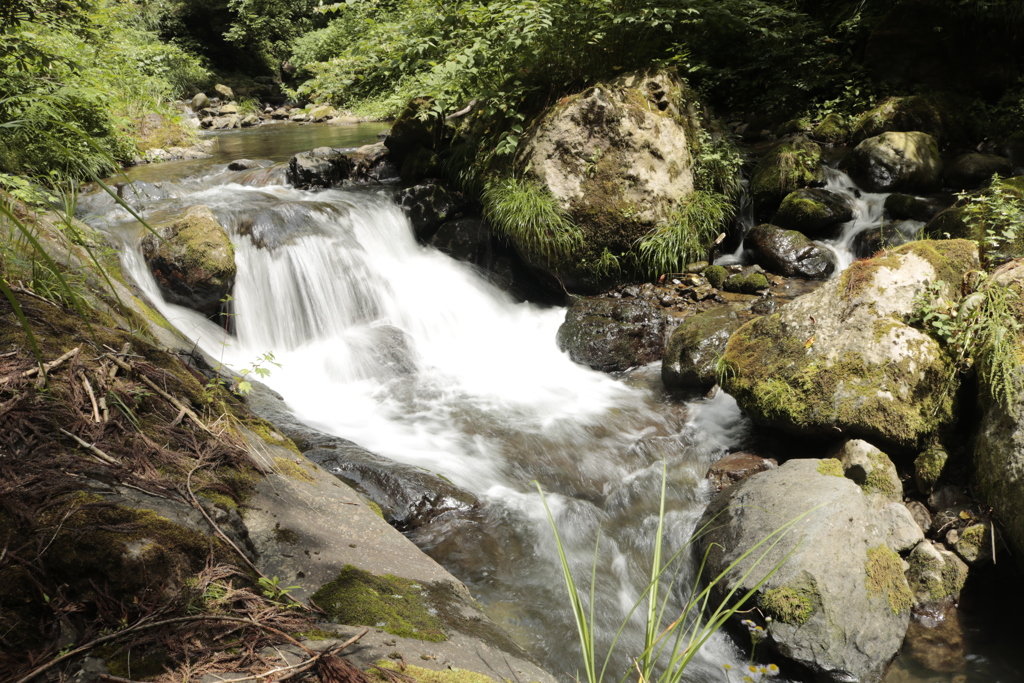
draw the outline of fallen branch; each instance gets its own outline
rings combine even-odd
[[[29,370],[2,378],[0,384],[4,384],[16,379],[33,377],[42,370],[44,374],[49,372],[80,352],[80,347],[76,347],[55,360],[41,366],[37,366]]]
[[[364,630],[341,645],[316,654],[304,661],[296,664],[276,669],[271,671],[242,678],[223,679],[224,683],[241,683],[245,681],[256,681],[282,673],[291,672],[276,681],[283,681],[309,670],[323,658],[332,657],[357,641],[369,631],[367,627]],[[308,653],[313,654],[310,650],[303,648]]]
[[[209,434],[213,434],[212,430],[189,408],[180,401],[167,392],[162,389],[154,382],[144,375],[139,372],[139,379],[154,391],[192,419],[194,423]],[[130,372],[132,369],[130,365],[114,355],[109,355],[115,364],[126,372]]]
[[[111,465],[117,466],[121,464],[119,461],[97,448],[94,444],[90,444],[73,434],[62,428],[59,428],[59,431],[75,440],[81,447],[89,451],[94,455],[103,461]]]
[[[100,421],[100,414],[96,398],[91,385],[89,382],[87,377],[84,372],[80,371],[79,373],[79,377],[91,401],[94,422],[99,423]]]

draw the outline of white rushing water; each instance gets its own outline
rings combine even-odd
[[[708,498],[703,476],[709,464],[745,439],[747,423],[727,394],[686,406],[660,401],[641,380],[636,386],[574,364],[554,343],[565,310],[513,302],[470,267],[417,243],[407,220],[384,191],[332,190],[315,194],[266,183],[266,173],[248,185],[244,174],[222,174],[165,188],[169,197],[150,203],[147,216],[163,221],[198,203],[209,206],[232,236],[239,273],[233,292],[234,336],[194,312],[164,302],[138,251],[141,231],[113,208],[98,222],[125,239],[124,266],[170,322],[223,364],[241,371],[269,351],[279,364],[266,380],[301,421],[389,458],[442,476],[481,499],[483,511],[460,527],[428,529],[418,540],[467,584],[490,612],[556,673],[569,678],[577,668],[572,616],[561,583],[557,551],[535,480],[543,486],[577,576],[588,577],[598,531],[602,540],[598,562],[599,644],[606,647],[648,581],[663,463],[669,480],[666,543],[670,554],[685,546]],[[735,648],[722,636],[711,640],[687,673],[690,681],[721,681],[722,663],[739,664]],[[637,618],[621,639],[617,676],[640,650],[642,627]],[[694,574],[686,554],[674,604],[679,605]],[[404,337],[408,355],[396,360],[395,329]]]

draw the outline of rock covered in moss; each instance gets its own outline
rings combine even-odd
[[[815,139],[825,143],[834,145],[843,143],[850,137],[850,124],[844,116],[836,112],[832,112],[824,117],[814,128],[811,135]]]
[[[432,113],[433,99],[425,97],[418,97],[411,100],[397,117],[383,142],[394,159],[400,163],[410,152],[419,147],[433,149],[435,145],[435,136],[438,126],[436,115]]]
[[[932,337],[902,322],[914,309],[916,296],[932,283],[942,286],[951,298],[958,294],[964,273],[978,267],[977,247],[971,242],[955,240],[914,242],[879,258],[855,262],[839,277],[781,307],[777,313],[749,322],[732,335],[722,360],[728,367],[723,387],[756,422],[799,434],[855,437],[900,450],[917,450],[925,438],[953,420],[952,392],[946,392],[950,369],[948,356]]]
[[[729,292],[745,294],[755,294],[767,288],[769,285],[767,278],[764,273],[757,270],[752,270],[744,269],[744,271],[739,273],[735,273],[726,278],[722,285],[722,289]]]
[[[333,107],[329,105],[320,105],[311,108],[308,113],[309,120],[319,123],[335,117],[339,115],[339,112]]]
[[[628,74],[605,84],[595,85],[554,105],[541,118],[523,148],[520,160],[538,182],[547,189],[583,232],[583,242],[572,264],[567,264],[559,274],[571,290],[591,291],[609,278],[580,264],[597,264],[605,249],[616,255],[629,251],[636,241],[670,218],[680,202],[694,191],[694,170],[690,149],[700,125],[692,106],[695,98],[681,79],[667,70]],[[529,261],[543,262],[524,253]]]
[[[968,566],[952,552],[946,549],[940,544],[925,540],[918,544],[909,555],[907,560],[910,567],[907,572],[907,578],[917,606],[926,607],[957,599],[968,576]]]
[[[813,242],[801,232],[786,230],[770,224],[762,224],[751,229],[745,237],[744,245],[754,262],[769,272],[788,277],[798,277],[810,279],[826,279],[834,272],[836,265],[836,257],[832,251]]]
[[[821,161],[821,151],[817,144],[804,137],[797,137],[775,147],[759,161],[751,180],[750,189],[757,215],[769,217],[787,194],[805,187],[816,187],[824,184],[824,171]]]
[[[202,204],[188,209],[180,219],[159,231],[162,240],[148,234],[142,245],[146,261],[163,295],[169,302],[188,307],[210,316],[217,314],[222,301],[231,290],[237,271],[232,244],[227,234],[210,209]]]
[[[724,266],[716,265],[711,265],[703,273],[710,285],[716,289],[721,289],[724,282],[729,275],[728,271]]]
[[[936,488],[944,471],[949,455],[945,448],[937,444],[933,444],[919,453],[914,462],[914,472],[916,486],[921,493],[928,494],[932,493]]]
[[[664,314],[649,302],[589,297],[574,299],[566,314],[566,319],[557,332],[557,342],[560,349],[567,352],[574,362],[607,372],[620,371],[659,360],[663,353],[666,321]]]
[[[773,223],[785,229],[798,231],[810,237],[816,237],[837,225],[851,220],[853,216],[853,208],[844,197],[828,190],[820,189],[803,189],[792,192],[784,198],[775,216]]]
[[[843,163],[844,168],[859,185],[871,192],[926,192],[938,190],[941,186],[943,167],[937,142],[933,136],[919,132],[888,132],[878,136],[869,138],[860,143]]]
[[[1003,177],[1011,175],[1013,171],[1013,165],[1008,158],[989,154],[969,153],[957,157],[945,170],[945,184],[949,187],[956,190],[970,190],[979,188],[989,181],[995,173]]]
[[[853,125],[852,137],[853,143],[859,143],[866,139],[888,132],[904,132],[919,131],[930,135],[938,139],[942,138],[944,130],[941,112],[933,103],[921,96],[893,97],[874,108],[859,116]]]
[[[885,665],[899,649],[909,621],[912,595],[906,581],[899,555],[887,546],[881,517],[857,484],[841,476],[829,476],[818,471],[820,460],[790,460],[778,468],[762,472],[727,488],[712,501],[697,528],[710,521],[711,531],[698,541],[702,550],[710,548],[706,575],[713,576],[787,522],[796,523],[745,581],[741,578],[761,553],[757,549],[726,575],[718,594],[737,587],[741,592],[754,586],[792,550],[792,554],[759,590],[756,599],[762,613],[773,618],[770,630],[774,654],[808,667],[819,681],[879,681]]]
[[[895,466],[885,453],[863,440],[848,440],[841,445],[833,455],[843,466],[844,475],[862,487],[866,495],[882,502],[903,502],[903,487]]]
[[[883,250],[895,248],[916,240],[920,237],[924,224],[917,221],[902,220],[904,221],[891,221],[878,227],[864,230],[856,234],[851,245],[852,250],[857,258],[869,258]]]
[[[721,307],[689,316],[673,331],[666,346],[662,364],[661,377],[666,387],[707,390],[717,383],[717,362],[723,351],[730,335],[740,326],[740,318],[732,307]]]

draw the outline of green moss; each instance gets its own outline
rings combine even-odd
[[[933,445],[920,453],[914,461],[915,482],[922,493],[931,493],[935,488],[941,477],[949,457],[948,451],[938,445]]]
[[[779,588],[767,590],[757,598],[759,607],[769,616],[778,621],[797,626],[805,624],[820,604],[820,597],[812,586],[785,586]]]
[[[942,117],[937,107],[925,97],[915,96],[890,98],[858,117],[853,126],[854,143],[887,132],[919,131],[932,135],[938,138],[942,137],[943,127]]]
[[[829,458],[820,460],[816,469],[822,475],[839,477],[841,478],[845,476],[843,467],[840,461],[834,458]]]
[[[496,683],[495,680],[483,674],[467,670],[450,668],[440,671],[425,668],[406,664],[400,665],[393,661],[383,659],[376,662],[376,668],[397,671],[411,677],[420,683]],[[371,668],[368,672],[373,680],[388,683],[392,680],[388,678],[382,673]]]
[[[913,596],[907,584],[903,571],[902,561],[897,553],[883,545],[868,549],[865,568],[867,575],[867,590],[869,595],[884,597],[893,613],[900,614],[910,609],[913,604]]]
[[[712,265],[704,270],[703,274],[707,279],[710,285],[716,289],[721,289],[724,282],[728,275],[728,272],[724,266]]]
[[[150,322],[160,327],[173,332],[177,332],[176,328],[167,321],[165,317],[137,297],[132,297],[135,309]]]
[[[294,635],[298,638],[311,641],[319,641],[330,640],[338,638],[338,634],[333,632],[327,631],[318,628],[314,628],[309,630],[297,633]]]
[[[364,499],[366,506],[378,516],[382,519],[384,519],[384,515],[382,510],[380,506],[375,502],[369,499]]]
[[[748,294],[754,294],[761,290],[768,288],[769,284],[766,276],[762,273],[755,272],[747,275],[737,274],[732,275],[723,282],[721,288],[730,292]]]
[[[959,535],[959,538],[956,544],[956,549],[965,560],[972,563],[985,555],[989,550],[991,543],[989,535],[989,526],[986,524],[974,524],[962,530]]]
[[[895,467],[885,454],[878,450],[870,452],[869,457],[872,467],[861,487],[866,494],[878,493],[890,498],[902,497],[902,489],[898,484],[898,478],[895,474]]]
[[[155,678],[165,673],[165,665],[168,661],[168,654],[164,650],[147,647],[143,649],[119,648],[111,646],[97,650],[96,654],[102,657],[111,675],[134,680],[147,680]]]
[[[926,602],[935,602],[958,594],[962,589],[966,581],[968,573],[964,565],[950,556],[946,561],[918,552],[913,552],[908,559],[910,566],[908,574],[915,582],[913,589],[918,596]]]
[[[756,203],[776,205],[789,193],[806,186],[820,184],[824,178],[824,172],[821,165],[821,150],[816,144],[804,138],[797,138],[789,142],[778,145],[761,160],[751,180],[751,191]]]
[[[230,496],[215,491],[205,490],[200,490],[195,493],[200,497],[207,499],[216,506],[222,509],[227,510],[237,509],[238,505]]]
[[[316,480],[305,467],[295,462],[282,457],[275,457],[274,460],[275,469],[279,474],[301,481],[308,483],[315,484]]]
[[[447,638],[441,621],[436,614],[436,610],[424,596],[424,588],[412,581],[391,575],[377,576],[347,564],[337,578],[320,588],[312,597],[313,601],[326,611],[332,620],[342,624],[370,626],[380,628],[394,635],[440,643]]]
[[[775,131],[775,135],[780,138],[785,136],[804,132],[810,130],[812,126],[810,120],[806,117],[799,118],[790,120],[778,126]]]
[[[264,441],[269,444],[286,448],[298,456],[302,455],[301,451],[291,439],[278,432],[270,422],[246,412],[244,416],[243,422],[245,426],[252,431]]]
[[[850,127],[845,117],[839,113],[833,112],[824,117],[813,130],[812,136],[816,139],[829,144],[839,144],[846,141],[850,134]]]

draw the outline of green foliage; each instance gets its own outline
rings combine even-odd
[[[580,230],[571,220],[552,195],[535,181],[514,177],[509,177],[490,182],[483,193],[484,215],[493,227],[510,238],[519,248],[532,255],[536,255],[552,265],[565,261],[582,241]],[[610,268],[615,257],[611,254],[606,266]]]
[[[735,205],[727,195],[712,191],[697,190],[683,201],[668,223],[657,228],[638,243],[637,249],[643,269],[653,275],[671,272],[681,272],[687,264],[703,259],[719,233],[725,230],[735,214]]]
[[[1024,193],[1001,182],[1001,178],[997,174],[992,177],[992,184],[987,190],[979,194],[959,193],[958,198],[963,203],[962,216],[970,235],[975,236],[978,241],[983,264],[990,265],[994,258],[1009,251],[1019,250],[1018,240],[1024,237],[1024,233],[1018,234],[1024,227]]]

